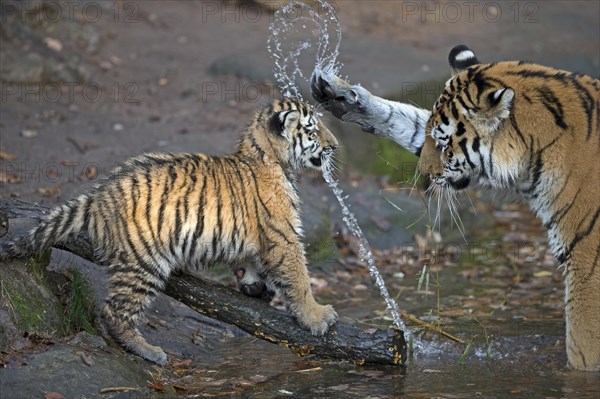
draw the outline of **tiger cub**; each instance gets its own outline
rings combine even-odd
[[[242,291],[259,296],[262,287],[280,294],[286,301],[288,309],[302,325],[316,335],[323,335],[338,317],[332,306],[318,304],[312,296],[302,239],[303,235],[296,176],[305,168],[319,169],[329,164],[338,141],[319,120],[312,106],[294,99],[275,100],[258,112],[242,136],[235,153],[219,157],[195,153],[149,153],[129,160],[87,193],[55,209],[46,220],[29,234],[11,245],[10,256],[36,254],[78,232],[86,232],[109,267],[110,279],[108,297],[102,311],[103,318],[112,336],[131,352],[159,364],[165,364],[168,356],[160,347],[149,344],[136,329],[146,309],[174,270],[183,269],[198,270],[215,262],[229,263],[238,276]],[[242,264],[250,265],[247,271],[238,267]]]

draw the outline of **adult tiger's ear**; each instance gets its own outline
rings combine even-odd
[[[457,45],[450,51],[448,59],[450,65],[452,69],[452,76],[454,76],[470,66],[476,65],[480,63],[473,51],[464,45]]]
[[[270,130],[274,133],[280,136],[286,136],[286,134],[295,124],[298,120],[300,113],[296,110],[286,110],[274,114],[271,119],[270,124]]]
[[[492,134],[496,132],[510,115],[515,94],[514,90],[510,88],[502,88],[497,90],[490,92],[487,97],[488,106],[483,108],[475,114],[474,121],[479,130]]]

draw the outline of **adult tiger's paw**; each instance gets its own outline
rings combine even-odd
[[[324,335],[333,324],[337,321],[338,317],[337,313],[331,305],[324,305],[316,304],[311,306],[309,311],[299,315],[298,319],[302,325],[310,330],[312,334],[317,336]]]
[[[365,132],[373,133],[374,129],[369,120],[366,107],[369,103],[371,95],[368,91],[361,86],[352,86],[347,82],[333,74],[315,70],[311,77],[311,92],[314,98],[336,117],[344,121],[356,123],[360,125]]]

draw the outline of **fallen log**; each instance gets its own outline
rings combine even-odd
[[[246,296],[226,286],[191,275],[174,274],[169,280],[164,292],[175,299],[204,315],[235,326],[257,337],[288,349],[301,356],[312,355],[324,358],[353,361],[359,364],[372,364],[403,365],[406,359],[406,345],[403,332],[390,328],[386,330],[368,329],[340,322],[335,325],[324,336],[318,337],[305,330],[288,314],[271,306],[262,300]],[[41,220],[50,209],[43,206],[30,204],[15,200],[0,200],[0,213],[4,213],[7,219],[28,219]],[[73,237],[56,247],[70,252],[95,263],[93,246],[87,237],[82,234]]]

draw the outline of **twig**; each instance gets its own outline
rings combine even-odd
[[[109,388],[104,388],[100,389],[100,393],[120,392],[126,392],[137,391],[138,389],[139,388],[131,387],[107,387]]]
[[[444,336],[451,340],[463,344],[467,343],[463,340],[437,327],[431,324],[421,320],[413,316],[406,313],[401,313],[402,318],[409,321],[419,325],[439,334]]]

